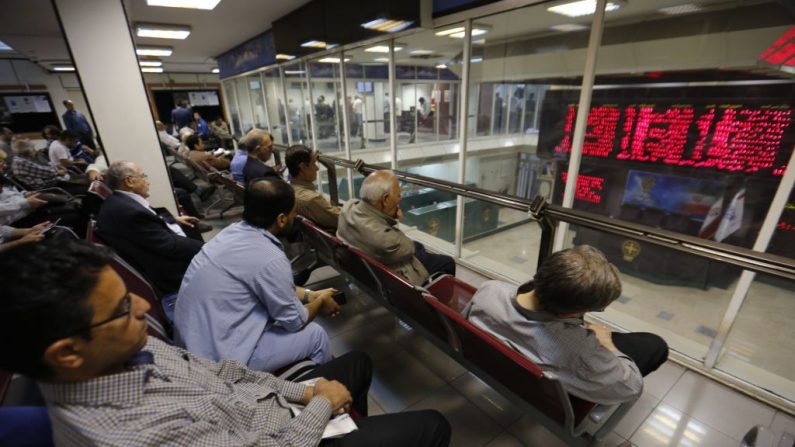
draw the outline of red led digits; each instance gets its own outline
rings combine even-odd
[[[596,204],[601,203],[602,199],[602,192],[605,186],[605,178],[579,174],[577,177],[577,181],[575,189],[575,199]],[[564,184],[567,181],[568,173],[566,172],[561,172]]]

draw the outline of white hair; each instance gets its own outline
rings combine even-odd
[[[180,141],[184,143],[188,136],[192,135],[195,133],[192,128],[186,127],[184,127],[179,130]]]
[[[129,161],[118,161],[113,163],[112,163],[106,171],[104,177],[105,182],[110,189],[116,190],[120,189],[124,181],[127,177],[135,175],[136,164]]]
[[[13,142],[12,149],[13,153],[20,156],[24,158],[30,158],[36,153],[36,149],[32,142],[26,139],[18,139]]]
[[[385,194],[391,193],[393,182],[396,177],[394,173],[390,170],[381,170],[372,173],[367,177],[364,180],[360,189],[360,195],[361,199],[370,204],[373,205],[379,202]]]

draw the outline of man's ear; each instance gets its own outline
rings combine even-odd
[[[288,218],[287,214],[283,213],[280,213],[277,217],[278,228],[280,229],[284,229],[287,223]]]
[[[79,342],[73,336],[55,341],[49,346],[45,350],[43,357],[46,364],[52,368],[65,369],[70,369],[74,370],[80,368],[84,363],[83,351]]]

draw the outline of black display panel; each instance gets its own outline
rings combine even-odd
[[[46,125],[54,125],[60,128],[60,123],[49,94],[45,92],[26,92],[24,93],[8,93],[0,94],[0,125],[7,127],[16,133],[39,133]]]

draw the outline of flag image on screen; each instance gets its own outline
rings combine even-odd
[[[631,170],[628,173],[622,204],[662,210],[671,213],[686,215],[692,219],[701,220],[705,218],[713,205],[722,196],[725,186],[721,181],[708,180],[679,176],[667,175],[643,171]]]

